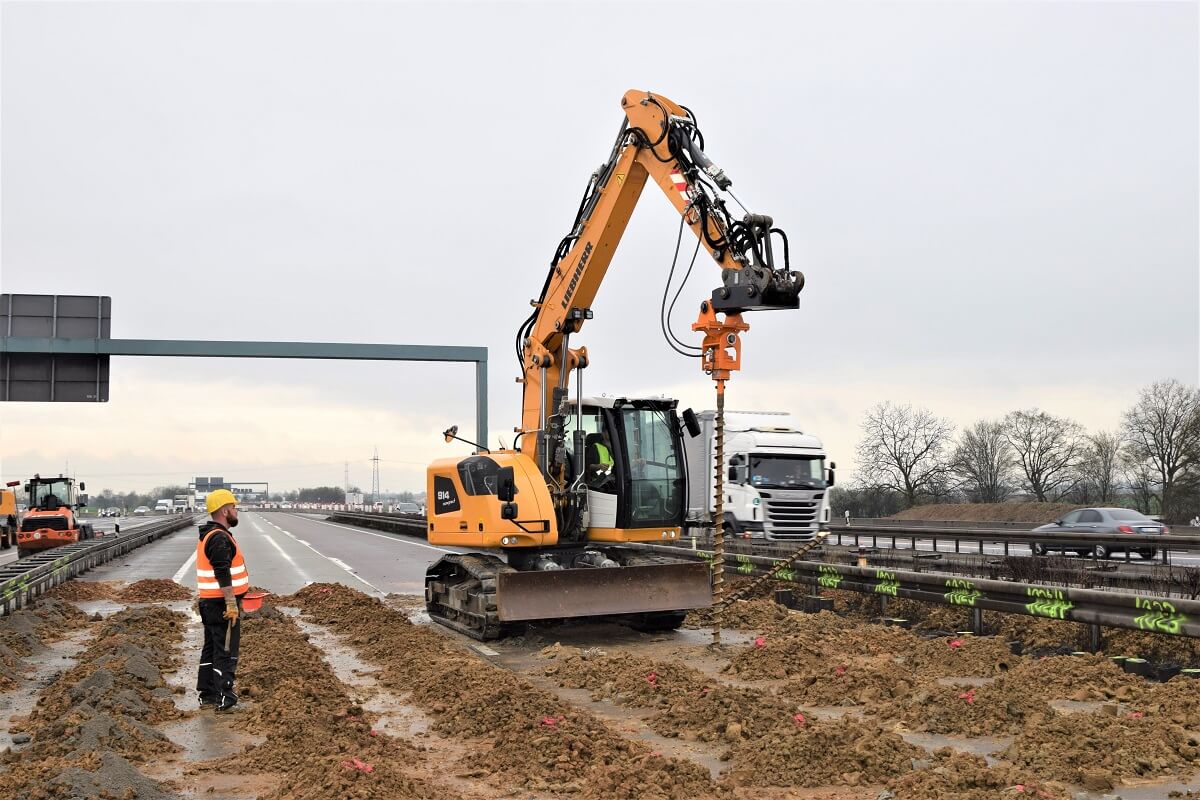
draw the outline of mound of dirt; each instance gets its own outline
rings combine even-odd
[[[128,603],[143,603],[188,600],[193,599],[193,592],[170,579],[143,579],[133,583],[116,593],[115,599]]]
[[[234,756],[202,765],[199,770],[259,772],[264,771],[283,774],[283,781],[263,800],[326,800],[330,798],[390,798],[412,800],[455,795],[440,791],[415,774],[414,765],[421,759],[416,749],[402,740],[377,734],[375,715],[365,711],[331,669],[323,654],[291,620],[270,611],[263,615],[245,618],[238,685],[242,697],[250,701],[230,722],[234,727],[268,737],[264,742]]]
[[[109,619],[80,657],[76,666],[44,691],[28,721],[34,740],[54,755],[77,755],[104,747],[135,760],[178,749],[148,724],[179,717],[161,673],[174,665],[174,648],[181,638],[185,620],[182,614],[155,607],[126,610]]]
[[[33,736],[30,744],[21,750],[7,753],[1,758],[8,769],[0,772],[0,796],[63,798],[126,797],[158,798],[171,796],[161,786],[141,775],[131,763],[154,758],[180,749],[150,725],[155,722],[180,716],[162,679],[162,669],[173,664],[175,647],[180,639],[185,617],[160,607],[144,607],[120,612],[105,622],[90,645],[79,655],[77,665],[44,689],[29,717],[13,724]]]
[[[791,614],[780,628],[778,635],[768,633],[737,653],[731,660],[725,671],[744,679],[781,679],[799,675],[826,675],[830,670],[856,656],[868,657],[890,654],[908,653],[920,645],[920,637],[903,629],[878,626],[865,627],[860,623],[826,611],[815,614]]]
[[[989,677],[1003,674],[1021,662],[1023,658],[1012,653],[1007,643],[995,637],[954,636],[921,639],[909,650],[895,657],[896,662],[914,671],[920,679],[931,679],[953,677]]]
[[[1143,715],[1139,712],[1122,712],[1118,717],[1116,705],[1094,713],[1052,714],[1039,724],[1028,726],[1001,755],[1017,768],[1048,778],[1082,784],[1086,789],[1105,791],[1123,780],[1190,775],[1200,764],[1200,734],[1189,732],[1163,715]]]
[[[890,723],[898,720],[908,729],[931,733],[964,735],[973,737],[1017,733],[1024,729],[1026,724],[1035,724],[1051,713],[1050,707],[1040,698],[1011,693],[997,682],[978,686],[949,686],[938,684],[928,684],[904,697],[877,709],[878,719]]]
[[[1087,625],[1069,621],[1040,618],[1017,614],[1005,614],[997,612],[984,611],[984,625],[988,630],[996,632],[996,636],[1005,641],[1020,641],[1023,647],[1023,652],[1050,652],[1064,648],[1073,651],[1084,650],[1088,643],[1089,633]]]
[[[728,795],[711,780],[707,770],[693,762],[661,757],[642,742],[627,739],[587,712],[563,703],[558,697],[497,666],[474,657],[435,632],[411,624],[404,614],[345,586],[314,584],[277,603],[299,605],[314,621],[332,626],[364,659],[381,668],[378,678],[383,685],[409,694],[409,701],[434,715],[436,730],[449,738],[480,737],[492,746],[472,747],[457,766],[503,788],[570,794],[583,800],[617,798],[656,800],[691,800]]]
[[[950,522],[959,521],[978,523],[983,522],[1017,522],[1038,525],[1050,523],[1071,511],[1085,506],[1061,503],[1006,502],[989,504],[977,503],[949,504],[934,504],[914,507],[893,515],[890,519]]]
[[[723,609],[721,623],[724,628],[729,628],[760,632],[769,631],[776,631],[786,628],[789,618],[794,614],[788,608],[767,598],[752,599],[735,601]],[[685,621],[685,626],[691,628],[711,627],[713,623],[713,612],[711,608],[690,611]]]
[[[1172,636],[1129,630],[1105,628],[1102,635],[1102,648],[1109,655],[1135,655],[1155,663],[1163,662],[1172,663],[1187,667],[1200,666],[1200,640],[1181,636]]]
[[[1178,676],[1165,683],[1147,683],[1143,688],[1140,696],[1135,702],[1133,707],[1148,714],[1158,715],[1176,724],[1194,728],[1200,718],[1200,682],[1193,678]]]
[[[94,581],[76,579],[65,582],[52,590],[50,595],[64,601],[82,602],[112,599],[115,593],[119,590],[120,582],[102,581]]]
[[[709,742],[724,741],[732,743],[764,734],[778,723],[789,720],[796,709],[760,690],[726,685],[680,663],[648,659],[628,654],[587,658],[574,647],[557,653],[556,662],[547,666],[545,672],[567,688],[589,688],[593,699],[659,710],[648,722],[652,729],[666,736]]]
[[[843,718],[836,721],[789,721],[774,728],[767,735],[741,743],[733,748],[727,780],[733,786],[813,787],[831,785],[856,785],[878,783],[913,770],[913,760],[925,757],[925,751],[908,743],[875,723]]]
[[[805,706],[849,706],[872,705],[906,696],[912,691],[917,682],[916,674],[898,665],[889,657],[876,657],[868,658],[850,658],[840,663],[826,663],[822,672],[793,677],[780,688],[781,694]]]
[[[1001,764],[989,766],[984,758],[978,755],[955,752],[950,748],[942,748],[933,754],[932,763],[927,767],[889,781],[887,785],[898,800],[992,800],[1000,797],[1027,796],[1044,800],[1066,800],[1072,795],[1059,784],[1035,782],[1027,775]]]
[[[72,605],[53,597],[45,597],[31,605],[0,618],[0,690],[9,689],[16,685],[15,675],[19,674],[20,661],[44,645],[61,638],[71,631],[87,625],[87,617]]]

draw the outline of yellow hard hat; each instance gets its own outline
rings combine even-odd
[[[237,500],[233,493],[225,489],[218,489],[208,494],[206,498],[206,509],[209,514],[213,514],[222,507],[231,504],[237,505]]]

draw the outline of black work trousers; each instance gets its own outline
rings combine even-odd
[[[196,688],[202,701],[219,702],[226,695],[235,695],[233,691],[240,644],[241,618],[233,625],[229,638],[229,649],[225,647],[226,636],[229,629],[229,622],[223,618],[225,607],[225,598],[199,600],[199,612],[204,630],[204,639],[201,654]],[[237,603],[240,615],[242,604],[242,598],[238,596]]]

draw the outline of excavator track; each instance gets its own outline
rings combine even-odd
[[[680,627],[689,608],[707,606],[711,599],[708,588],[707,568],[692,562],[617,547],[604,549],[604,553],[622,566],[551,571],[519,571],[497,556],[479,553],[446,555],[428,569],[426,579],[426,609],[434,621],[478,640],[493,640],[518,632],[529,622],[553,622],[565,619],[618,622],[642,631],[665,631]],[[605,608],[617,613],[594,613]]]
[[[517,571],[497,556],[478,553],[446,555],[428,568],[426,579],[426,607],[430,617],[441,624],[480,641],[497,639],[514,632],[514,626],[500,623],[496,599],[497,573]]]

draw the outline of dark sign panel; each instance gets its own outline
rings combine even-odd
[[[46,353],[0,353],[0,401],[51,402],[107,402],[109,398],[109,355]],[[105,339],[110,337],[111,319],[111,298],[98,296],[34,295],[0,294],[0,336],[35,339]]]

